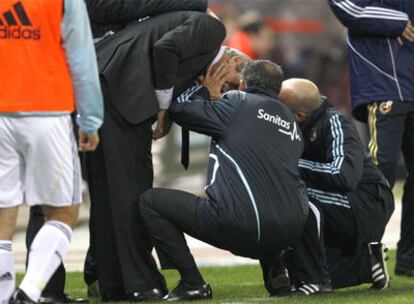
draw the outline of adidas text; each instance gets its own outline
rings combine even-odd
[[[0,27],[0,39],[13,39],[34,40],[39,40],[41,39],[41,35],[40,28],[34,29],[30,29],[19,27]]]

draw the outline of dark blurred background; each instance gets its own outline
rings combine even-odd
[[[286,78],[295,77],[302,77],[310,79],[318,84],[322,92],[330,97],[331,102],[345,111],[350,111],[350,96],[349,92],[346,35],[345,30],[334,17],[326,1],[322,0],[258,0],[254,1],[242,0],[211,0],[211,7],[224,22],[228,31],[227,42],[230,46],[239,47],[253,57],[263,59],[269,59],[281,65],[285,72]]]

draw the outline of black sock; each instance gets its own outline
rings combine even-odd
[[[181,276],[181,281],[186,284],[192,286],[197,287],[201,286],[205,284],[205,282],[198,269],[199,268],[192,268],[194,269],[180,270],[179,271],[179,272]]]

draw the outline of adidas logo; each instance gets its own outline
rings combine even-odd
[[[13,280],[13,275],[9,272],[6,273],[1,276],[0,277],[0,282],[6,281],[10,281]]]
[[[41,33],[40,28],[33,28],[30,20],[21,2],[16,2],[13,6],[11,10],[4,12],[0,18],[0,39],[14,39],[33,40],[37,40],[41,39]]]

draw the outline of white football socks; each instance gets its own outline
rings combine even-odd
[[[15,269],[14,256],[12,252],[12,242],[8,241],[0,240],[0,300],[0,304],[7,304],[15,288]]]
[[[72,234],[71,228],[67,225],[58,221],[47,221],[40,230],[36,236],[30,248],[27,271],[23,280],[19,287],[22,290],[35,302],[39,300],[42,291],[54,273],[61,263],[69,247]]]

